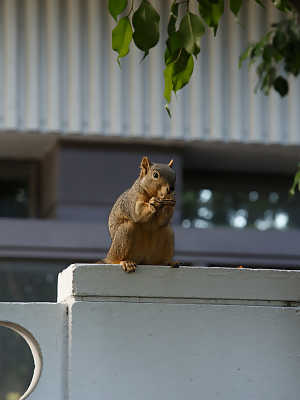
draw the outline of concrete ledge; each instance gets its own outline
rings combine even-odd
[[[78,299],[86,297],[141,297],[152,298],[203,299],[242,300],[300,302],[300,271],[282,270],[267,270],[191,267],[183,267],[176,269],[159,266],[139,266],[135,273],[125,274],[118,265],[73,264],[59,275],[58,284],[58,301],[64,301],[71,298]]]

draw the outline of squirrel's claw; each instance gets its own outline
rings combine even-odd
[[[160,200],[154,197],[153,197],[149,200],[149,204],[153,206],[155,208],[160,208],[162,205],[163,204],[159,201]]]
[[[169,264],[171,268],[179,268],[180,266],[180,262],[174,261]]]
[[[176,203],[175,199],[160,199],[153,197],[149,200],[149,204],[154,206],[156,208],[160,208],[164,206],[164,205],[168,205],[169,206],[174,207]]]
[[[163,199],[159,200],[160,204],[165,205],[171,206],[175,206],[176,202],[174,199]]]
[[[123,270],[124,271],[129,273],[131,272],[135,272],[136,268],[136,264],[134,262],[128,261],[121,261],[120,264]]]
[[[163,206],[167,206],[174,207],[176,203],[176,201],[172,199],[160,199],[153,197],[149,200],[149,204],[155,208],[157,210],[162,208]]]

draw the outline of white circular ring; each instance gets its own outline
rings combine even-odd
[[[0,326],[8,328],[14,331],[24,338],[28,345],[32,353],[33,358],[34,362],[34,370],[31,382],[24,394],[20,398],[19,400],[23,400],[27,398],[33,391],[36,387],[39,381],[42,371],[43,362],[41,350],[39,345],[37,341],[31,333],[20,325],[11,322],[5,321],[0,321]]]

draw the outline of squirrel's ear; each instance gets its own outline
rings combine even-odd
[[[174,160],[173,162],[173,158],[169,163],[168,165],[171,169],[172,168]]]
[[[151,166],[151,164],[148,158],[148,157],[144,156],[142,160],[140,165],[141,171],[141,176],[145,176],[150,168]]]

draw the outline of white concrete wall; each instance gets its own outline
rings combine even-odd
[[[0,303],[0,326],[8,327],[20,333],[29,344],[33,351],[35,366],[35,370],[33,378],[33,383],[38,383],[30,397],[31,400],[65,400],[66,393],[67,343],[67,306],[63,304],[35,303]],[[35,340],[31,341],[31,335]],[[34,382],[37,378],[38,382]]]
[[[195,398],[233,400],[298,399],[300,387],[300,366],[299,347],[300,311],[285,301],[300,301],[300,272],[185,268],[176,270],[163,267],[140,267],[135,274],[124,274],[117,266],[88,266],[81,265],[71,267],[60,275],[59,294],[61,300],[66,299],[70,307],[69,383],[71,400],[79,400],[88,396],[104,399],[172,399]],[[79,380],[84,370],[84,379]]]
[[[299,333],[300,329],[300,271],[289,271],[183,267],[178,269],[163,267],[138,267],[135,274],[125,274],[118,266],[86,265],[72,265],[59,276],[57,304],[0,304],[0,321],[9,321],[19,324],[31,332],[39,344],[43,358],[43,369],[40,381],[31,398],[80,400],[85,399],[169,399],[250,400],[298,400],[300,389]],[[68,307],[68,318],[64,308]],[[64,347],[67,337],[68,345]]]

